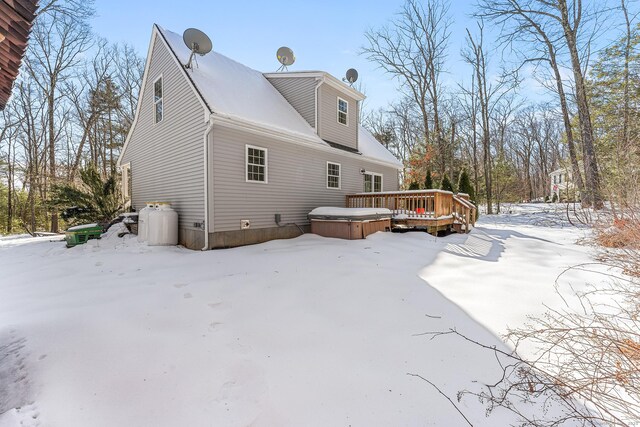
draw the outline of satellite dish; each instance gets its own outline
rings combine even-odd
[[[277,51],[276,55],[278,61],[282,64],[278,71],[285,69],[291,65],[295,62],[295,56],[292,50],[285,46],[281,46]]]
[[[351,68],[347,70],[346,75],[343,81],[348,82],[351,86],[358,78],[358,73],[356,69],[352,68]]]
[[[212,49],[212,43],[209,37],[203,32],[194,28],[189,28],[183,32],[183,40],[186,46],[191,50],[191,54],[185,68],[189,69],[192,65],[192,61],[195,54],[203,56],[210,52]]]

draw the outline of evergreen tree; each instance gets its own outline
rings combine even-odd
[[[53,189],[52,205],[62,210],[62,217],[72,225],[80,223],[92,223],[107,224],[123,210],[122,201],[115,173],[103,180],[95,166],[90,165],[80,171],[82,184],[79,188],[70,184],[55,185]]]
[[[432,189],[434,188],[433,183],[431,171],[430,169],[427,169],[424,188],[427,189]]]
[[[449,191],[454,192],[453,186],[447,174],[445,173],[443,176],[442,182],[441,185],[441,190]]]
[[[412,181],[409,186],[408,190],[419,190],[420,188],[418,182],[414,181]]]
[[[463,169],[460,174],[458,182],[458,193],[464,193],[468,194],[471,201],[475,203],[475,192],[473,187],[470,181],[470,178],[466,170],[467,169]]]

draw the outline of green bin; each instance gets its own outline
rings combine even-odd
[[[95,224],[89,224],[85,225],[82,225],[69,228],[65,233],[65,239],[67,247],[72,247],[77,245],[86,243],[90,239],[100,239],[102,232],[102,226]]]

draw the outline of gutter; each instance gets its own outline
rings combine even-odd
[[[204,240],[205,242],[202,251],[209,250],[209,178],[209,147],[208,138],[213,128],[213,115],[209,113],[208,125],[203,135],[204,167],[204,211],[205,215],[204,222],[204,234],[205,232]]]
[[[319,120],[319,110],[318,99],[319,87],[325,82],[324,77],[321,77],[317,79],[317,83],[314,89],[315,99],[315,108],[314,127],[316,134],[319,134],[318,130]]]

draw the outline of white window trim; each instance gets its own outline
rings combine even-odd
[[[332,162],[327,160],[326,165],[326,188],[332,190],[341,190],[341,184],[342,168],[340,163]],[[339,174],[338,175],[338,187],[330,187],[329,184],[329,166],[330,164],[335,165],[337,165],[339,169],[338,170]]]
[[[161,123],[164,119],[165,108],[164,103],[164,83],[163,74],[161,74],[153,81],[152,90],[153,112],[154,124]],[[161,81],[161,88],[162,96],[158,102],[155,98],[155,86],[159,79]],[[156,104],[161,101],[162,103],[162,117],[160,121],[156,121]]]
[[[129,186],[129,180],[131,172],[131,163],[129,162],[121,165],[121,179],[122,183],[121,188],[122,192],[122,196],[125,201],[131,199],[131,189]]]
[[[264,184],[268,184],[268,150],[267,148],[246,144],[245,147],[245,181],[249,183]],[[248,175],[248,165],[249,167],[248,151],[250,148],[265,151],[265,166],[264,164],[265,172],[264,174],[265,178],[265,181],[249,180]]]
[[[367,175],[371,175],[372,177],[372,188],[371,192],[376,192],[375,189],[375,181],[372,176],[380,176],[380,191],[384,191],[384,178],[383,174],[374,172],[366,171],[363,175],[363,191],[364,189],[364,176]]]
[[[337,109],[337,113],[336,120],[337,118],[337,123],[344,126],[349,126],[349,102],[343,98],[337,97],[337,105],[336,103]],[[346,104],[347,108],[346,115],[346,123],[341,123],[339,117],[340,119],[340,101],[342,101]]]

